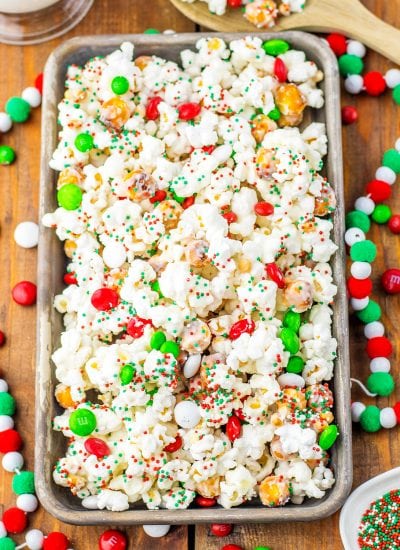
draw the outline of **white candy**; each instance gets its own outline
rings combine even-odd
[[[354,311],[360,311],[367,307],[367,306],[369,302],[369,297],[365,297],[365,298],[358,299],[354,298],[351,299],[351,305]]]
[[[354,40],[349,40],[347,44],[347,54],[356,56],[362,58],[366,55],[366,48],[361,42]]]
[[[7,132],[12,128],[12,120],[10,116],[6,113],[4,112],[0,112],[0,132],[6,133]]]
[[[353,402],[351,406],[351,413],[353,422],[359,422],[361,414],[366,408],[366,407],[363,403],[359,402]]]
[[[395,149],[398,151],[400,151],[400,138],[398,138],[395,143]]]
[[[383,372],[387,373],[390,371],[391,365],[389,360],[385,357],[379,357],[372,359],[370,363],[370,369],[372,373],[379,372]]]
[[[41,103],[42,98],[41,94],[37,88],[33,87],[28,87],[23,90],[23,91],[21,95],[22,99],[23,99],[28,102],[30,106],[34,108],[38,107]]]
[[[347,230],[344,237],[345,241],[348,246],[351,246],[357,242],[364,241],[366,238],[365,234],[361,229],[356,227],[352,227]]]
[[[389,407],[386,407],[380,410],[380,423],[383,428],[389,429],[395,427],[397,423],[397,420],[395,412],[393,408]]]
[[[186,378],[191,378],[198,372],[201,362],[201,358],[202,358],[201,354],[196,354],[188,357],[186,361],[183,369],[183,373]]]
[[[0,522],[0,538],[3,538],[7,536],[7,531],[5,527],[3,522],[1,520]]]
[[[176,31],[172,29],[167,29],[163,31],[163,34],[167,35],[171,35],[176,34]]]
[[[25,540],[27,545],[30,550],[41,550],[43,546],[44,536],[42,532],[40,530],[36,529],[31,529],[33,530],[28,531],[25,536]]]
[[[31,248],[36,247],[38,243],[39,233],[39,226],[34,222],[29,221],[25,221],[18,224],[14,231],[14,239],[17,244],[21,247],[26,248]]]
[[[83,499],[81,502],[84,507],[88,509],[92,509],[93,510],[98,509],[98,496],[96,495],[92,495]]]
[[[201,417],[198,407],[194,401],[187,400],[183,400],[176,405],[174,410],[174,414],[175,420],[180,427],[188,429],[195,427],[200,421]]]
[[[356,261],[351,264],[350,272],[351,271],[352,276],[357,279],[363,279],[367,278],[371,275],[372,269],[371,263],[365,262]]]
[[[14,422],[13,418],[7,415],[0,415],[0,432],[10,429],[12,429],[14,426]]]
[[[400,84],[400,70],[398,69],[393,68],[388,70],[385,75],[384,78],[388,87],[390,88],[394,88],[398,85]]]
[[[17,497],[16,504],[16,506],[20,509],[28,513],[32,512],[36,510],[38,506],[38,501],[36,496],[32,494],[22,494]]]
[[[117,268],[121,266],[126,260],[126,252],[125,248],[122,243],[117,242],[110,244],[105,246],[102,254],[104,263],[111,268]]]
[[[143,525],[143,529],[146,534],[151,537],[155,538],[159,538],[164,536],[168,533],[170,529],[170,525]]]
[[[375,177],[377,179],[385,182],[389,184],[390,185],[394,184],[396,182],[397,176],[395,172],[390,168],[389,167],[381,166],[376,170]]]
[[[351,94],[358,94],[362,91],[363,87],[363,80],[362,76],[354,74],[355,75],[350,75],[345,78],[344,82],[344,86],[347,92]]]
[[[7,382],[3,379],[0,379],[0,392],[8,392],[8,386]]]
[[[305,381],[303,377],[297,374],[293,373],[284,373],[277,378],[278,382],[281,387],[298,387],[303,388],[305,385]]]
[[[385,331],[383,324],[377,321],[376,321],[368,323],[364,327],[364,334],[367,339],[383,336]]]
[[[365,214],[369,215],[373,212],[375,208],[375,204],[373,200],[368,197],[359,197],[355,202],[355,209],[365,213]]]
[[[18,452],[8,452],[3,456],[2,463],[3,468],[8,472],[13,472],[18,469],[22,469],[24,462],[23,456]]]

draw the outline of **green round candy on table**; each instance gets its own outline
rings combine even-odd
[[[280,110],[276,107],[270,111],[267,116],[271,119],[275,121],[279,120],[281,114]]]
[[[8,165],[12,163],[15,159],[15,151],[10,147],[5,145],[1,145],[0,148],[0,165]]]
[[[144,31],[144,34],[159,34],[162,33],[158,30],[153,28],[149,28]]]
[[[394,88],[392,92],[393,100],[394,100],[396,104],[400,105],[400,84]]]
[[[123,366],[119,374],[120,379],[121,383],[123,386],[129,384],[132,380],[135,374],[136,370],[133,365],[128,363]]]
[[[5,537],[0,539],[0,550],[15,550],[16,546],[16,544],[12,539],[8,537]]]
[[[272,40],[265,41],[262,45],[264,50],[267,55],[276,56],[280,55],[286,52],[290,49],[290,45],[285,41],[281,39],[270,39]]]
[[[253,548],[255,549],[253,550],[271,550],[271,548],[270,547],[262,546],[257,546]]]
[[[6,415],[10,416],[14,415],[16,407],[15,400],[8,392],[0,392],[0,415]]]
[[[76,210],[81,205],[83,193],[80,187],[73,183],[64,185],[58,190],[57,195],[57,199],[59,206],[67,210]]]
[[[400,152],[395,149],[389,149],[384,153],[383,158],[382,165],[391,168],[396,174],[400,174]]]
[[[127,78],[123,76],[117,76],[112,80],[111,84],[111,88],[114,93],[118,95],[121,95],[126,93],[129,89],[129,82]]]
[[[150,347],[153,349],[159,350],[161,347],[166,341],[166,337],[163,331],[157,331],[151,336],[150,343]]]
[[[362,310],[356,312],[357,317],[365,324],[372,323],[370,322],[378,321],[381,317],[381,309],[378,303],[370,299],[368,305]]]
[[[161,345],[160,350],[162,353],[167,354],[167,353],[171,354],[176,358],[178,357],[180,353],[180,349],[178,344],[176,342],[167,340]]]
[[[345,220],[346,224],[346,229],[355,227],[361,229],[366,234],[369,230],[371,225],[369,217],[363,212],[356,210],[349,212],[346,216]]]
[[[285,313],[283,320],[283,325],[291,329],[295,332],[297,333],[299,331],[301,323],[301,315],[293,310],[290,310]]]
[[[283,327],[281,331],[279,336],[284,346],[285,350],[290,352],[291,354],[295,354],[299,351],[300,347],[300,341],[296,333],[291,329],[287,327]]]
[[[339,70],[342,76],[346,76],[356,74],[361,74],[364,68],[364,64],[361,58],[355,55],[347,54],[341,55],[338,60]]]
[[[360,422],[361,426],[365,431],[370,432],[377,432],[381,428],[380,417],[380,410],[378,407],[371,405],[373,406],[367,406],[365,410],[362,413],[360,417]]]
[[[370,392],[378,394],[380,396],[389,396],[393,392],[395,385],[393,378],[389,373],[381,372],[376,372],[371,374],[368,378],[366,383],[367,387]]]
[[[90,134],[86,133],[81,133],[77,135],[75,139],[74,144],[77,150],[81,152],[89,152],[94,146],[94,142],[93,138]]]
[[[29,118],[31,108],[28,102],[21,98],[17,97],[12,97],[6,102],[5,109],[6,112],[14,122],[24,122]]]
[[[79,408],[71,413],[69,420],[69,427],[73,433],[79,436],[87,436],[91,434],[95,429],[97,424],[96,416],[91,410],[83,408]]]
[[[319,445],[323,450],[327,450],[332,447],[337,438],[339,434],[337,426],[335,424],[331,424],[324,429],[320,435],[319,440]]]
[[[286,369],[287,372],[292,373],[299,374],[303,371],[305,362],[304,361],[302,357],[298,356],[291,356],[289,360]]]
[[[12,480],[12,488],[13,492],[17,495],[28,494],[35,494],[34,476],[33,472],[27,471],[23,471],[18,474],[15,474]]]
[[[365,241],[360,241],[353,244],[350,249],[350,256],[353,261],[358,261],[372,263],[376,258],[377,252],[376,245],[372,241],[368,240],[363,240]]]
[[[377,204],[372,213],[372,218],[376,223],[380,224],[384,224],[388,222],[392,214],[390,207],[384,204]]]

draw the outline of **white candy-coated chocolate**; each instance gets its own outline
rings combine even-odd
[[[26,248],[32,248],[37,246],[39,237],[39,229],[38,225],[34,222],[30,221],[26,221],[18,224],[14,231],[14,239],[17,244],[21,247]]]
[[[117,268],[121,266],[126,260],[126,252],[125,248],[122,243],[117,242],[113,242],[104,247],[102,255],[104,263],[111,268]]]
[[[297,374],[293,373],[284,373],[278,377],[278,383],[279,383],[281,387],[296,387],[303,388],[305,385],[305,381],[303,377]]]
[[[143,529],[146,534],[151,537],[155,538],[159,538],[164,536],[167,535],[170,529],[170,525],[159,525],[156,524],[152,525],[143,525]]]
[[[183,371],[185,377],[187,378],[191,378],[196,375],[200,367],[202,355],[200,354],[196,354],[194,355],[189,356],[185,363]]]
[[[180,427],[187,429],[194,428],[199,422],[201,417],[198,406],[192,401],[187,400],[183,400],[176,405],[174,411],[174,416],[175,420]]]

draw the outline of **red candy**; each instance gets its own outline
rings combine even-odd
[[[119,297],[116,291],[110,288],[103,288],[96,290],[93,294],[91,298],[91,303],[97,310],[102,311],[108,311],[113,308],[117,306],[119,302]]]
[[[233,525],[229,524],[212,524],[211,527],[211,533],[215,536],[219,537],[223,537],[227,536],[231,533],[233,529]]]
[[[386,82],[383,76],[380,72],[375,71],[371,71],[364,75],[364,86],[367,93],[372,96],[378,96],[382,94],[386,89]]]
[[[400,269],[393,268],[385,271],[382,276],[381,281],[385,291],[389,294],[395,294],[400,293]]]
[[[186,209],[190,207],[194,204],[195,200],[195,197],[193,196],[192,196],[185,198],[185,199],[182,204],[183,209]]]
[[[366,195],[369,195],[372,200],[376,203],[380,203],[390,198],[391,192],[391,186],[387,183],[383,181],[379,180],[372,180],[367,184],[366,189]]]
[[[246,420],[244,416],[243,409],[241,408],[234,410],[234,413],[241,421],[246,422]]]
[[[4,332],[0,330],[0,347],[2,347],[4,345],[5,341],[5,336]]]
[[[357,121],[358,117],[358,112],[356,108],[352,106],[343,106],[341,112],[342,120],[343,124],[348,125],[349,125]]]
[[[39,73],[41,74],[38,74],[36,78],[35,77],[34,85],[39,91],[42,95],[43,89],[43,73]]]
[[[43,550],[67,550],[69,546],[69,542],[67,537],[63,533],[59,532],[51,532],[45,538],[43,544]]]
[[[262,201],[255,204],[254,209],[255,213],[260,216],[268,216],[274,213],[274,206],[268,202]]]
[[[212,507],[216,505],[217,503],[216,499],[214,498],[207,498],[200,495],[198,495],[195,500],[196,504],[197,504],[201,507]]]
[[[240,337],[242,333],[247,333],[251,334],[255,329],[255,322],[250,319],[242,319],[233,324],[231,328],[229,333],[229,337],[231,340],[235,340]]]
[[[353,277],[350,277],[347,282],[347,286],[350,297],[359,299],[364,298],[370,295],[372,291],[372,281],[368,278],[360,280]]]
[[[327,40],[329,45],[335,54],[338,57],[346,53],[347,49],[346,39],[343,35],[336,33],[332,33],[327,36],[326,40]]]
[[[27,523],[27,514],[21,510],[16,507],[12,507],[5,511],[3,514],[2,520],[5,528],[8,533],[15,534],[22,533],[26,529]],[[53,546],[52,550],[56,550]]]
[[[134,338],[139,338],[144,335],[144,330],[146,325],[151,325],[152,323],[150,320],[144,319],[140,317],[134,317],[128,322],[127,329],[127,334]]]
[[[111,452],[108,446],[102,439],[91,437],[84,442],[84,446],[86,450],[89,454],[94,455],[99,459],[101,459],[106,456],[109,456]]]
[[[18,451],[21,447],[23,442],[21,437],[17,431],[13,429],[8,429],[0,432],[0,452],[3,453]]]
[[[177,435],[174,441],[166,446],[164,447],[164,451],[172,453],[175,452],[181,448],[182,444],[182,438],[178,435]]]
[[[17,283],[12,290],[12,296],[15,302],[20,305],[27,306],[32,305],[36,303],[37,292],[37,288],[35,284],[31,282],[27,281],[22,281]]]
[[[65,284],[69,285],[73,284],[77,284],[77,280],[74,272],[67,272],[66,274],[65,272],[63,279]]]
[[[108,530],[103,533],[100,537],[99,542],[99,550],[125,550],[127,547],[127,541],[125,535],[119,531],[115,530]]]
[[[366,348],[366,351],[370,359],[373,359],[379,357],[386,357],[386,358],[390,356],[393,350],[391,342],[386,337],[383,336],[379,337],[375,337],[368,340]]]
[[[228,421],[226,425],[226,434],[228,438],[231,442],[235,441],[240,435],[241,431],[241,423],[238,417],[234,415],[233,415],[228,418]]]
[[[227,0],[227,3],[229,7],[234,8],[238,8],[242,6],[242,0]]]
[[[205,153],[210,154],[215,150],[216,146],[214,145],[211,145],[207,146],[203,146],[202,149]]]
[[[274,263],[270,263],[266,264],[265,269],[268,277],[272,280],[277,284],[278,288],[282,289],[285,288],[285,282],[283,274],[279,267],[278,267],[276,263],[272,262]]]
[[[157,190],[154,195],[154,196],[149,199],[150,202],[154,204],[154,203],[164,201],[167,195],[166,191],[162,190]]]
[[[155,96],[148,101],[146,108],[146,118],[149,120],[156,120],[160,115],[158,108],[158,106],[163,100],[160,96]]]
[[[230,211],[228,212],[227,212],[222,215],[228,223],[229,224],[233,223],[237,221],[237,216],[234,212]]]
[[[225,545],[220,549],[223,550],[244,550],[243,547],[239,546],[235,544],[227,544],[229,545]]]
[[[400,234],[400,215],[396,214],[397,215],[392,215],[390,219],[389,218],[388,226],[390,230],[393,234]]]
[[[181,105],[178,107],[179,119],[182,120],[186,121],[191,120],[198,116],[201,110],[201,105],[197,103],[190,102]]]
[[[400,423],[400,402],[397,402],[393,407],[396,416],[397,422],[399,425]]]
[[[275,75],[279,82],[283,83],[287,81],[287,78],[288,70],[283,60],[278,57],[276,57],[274,64],[274,75]]]

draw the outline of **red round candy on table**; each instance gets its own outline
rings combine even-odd
[[[23,442],[21,437],[17,431],[13,429],[8,429],[0,432],[0,452],[3,453],[18,451],[21,447]]]
[[[217,500],[214,498],[209,498],[198,495],[195,500],[196,504],[197,504],[201,507],[212,507],[216,505],[217,504]]]
[[[244,550],[243,547],[239,546],[235,544],[227,544],[229,545],[225,545],[220,549],[223,550]]]
[[[210,154],[215,150],[216,146],[214,145],[211,145],[207,146],[203,146],[202,149],[205,153]]]
[[[174,441],[164,447],[164,451],[167,452],[171,452],[169,453],[175,452],[181,448],[182,444],[182,438],[178,435],[177,435]]]
[[[348,125],[352,124],[357,121],[358,117],[358,112],[356,108],[352,106],[343,106],[341,110],[341,112],[342,120],[343,124]]]
[[[279,82],[283,83],[287,81],[287,78],[288,70],[283,60],[278,57],[276,57],[274,64],[274,74],[278,80]]]
[[[37,288],[35,284],[29,281],[22,281],[17,283],[12,290],[12,296],[15,302],[20,305],[27,306],[32,305],[36,303],[37,292]]]
[[[115,530],[107,530],[100,536],[99,543],[99,550],[125,550],[127,547],[127,541],[125,536],[122,532]]]
[[[226,425],[226,434],[228,438],[231,442],[235,441],[239,436],[240,438],[241,428],[241,423],[238,417],[234,415],[233,415],[228,418],[228,421]]]
[[[229,524],[218,524],[216,523],[211,525],[211,533],[215,536],[219,537],[223,537],[227,536],[231,533],[233,529],[233,525]]]
[[[119,298],[118,293],[114,290],[110,288],[103,288],[96,290],[93,294],[91,298],[91,303],[97,310],[102,311],[108,311],[113,308],[117,306],[119,302]]]
[[[194,204],[195,200],[195,197],[193,196],[192,196],[185,198],[185,199],[182,204],[182,208],[185,209],[189,208],[190,207]]]
[[[140,317],[134,317],[128,322],[127,329],[127,334],[134,338],[139,338],[144,335],[144,330],[146,325],[151,325],[152,323],[150,320],[144,319]]]
[[[39,73],[35,79],[34,84],[35,88],[37,88],[42,95],[43,89],[43,73]]]
[[[393,407],[396,416],[397,422],[399,425],[400,423],[400,402],[397,402]]]
[[[50,532],[45,538],[43,542],[43,550],[67,550],[69,546],[69,541],[67,537],[63,533],[59,532]]]
[[[400,269],[393,268],[385,271],[381,277],[381,281],[385,291],[389,294],[395,294],[400,293]]]
[[[230,327],[229,337],[231,340],[235,340],[240,337],[242,333],[247,333],[251,334],[255,329],[255,322],[250,319],[242,319],[233,324],[231,328]]]
[[[378,96],[382,94],[386,89],[386,82],[383,76],[380,72],[374,71],[370,71],[364,75],[364,79],[363,81],[365,89],[368,94],[372,96]]]
[[[396,214],[394,216],[393,214],[389,220],[388,225],[388,226],[390,230],[393,234],[400,234],[400,215]]]
[[[357,279],[353,277],[350,277],[347,282],[347,286],[350,297],[358,299],[364,298],[370,295],[372,291],[372,282],[370,278],[362,279]]]
[[[271,203],[263,201],[259,202],[254,205],[254,210],[257,215],[262,216],[268,216],[274,213],[274,207]]]
[[[238,218],[237,219],[237,215],[234,212],[230,211],[223,214],[222,215],[223,217],[228,223],[229,224],[236,222]]]
[[[164,201],[167,195],[166,191],[162,190],[157,190],[153,196],[153,197],[150,198],[149,201],[154,204],[154,203]]]
[[[265,269],[268,277],[272,280],[277,284],[278,288],[282,289],[285,288],[285,282],[283,274],[281,270],[277,265],[277,264],[273,262],[271,263],[266,264]]]
[[[227,0],[227,3],[229,7],[234,8],[238,8],[242,6],[242,0]]]
[[[369,195],[372,200],[376,203],[380,203],[390,198],[391,194],[391,186],[387,183],[383,181],[375,179],[369,182],[366,187],[366,195]]]
[[[84,445],[85,449],[89,454],[94,455],[98,458],[101,459],[105,457],[110,455],[111,451],[106,442],[99,438],[92,437],[85,440]]]
[[[347,49],[346,37],[338,33],[332,33],[327,36],[326,40],[327,40],[329,45],[335,54],[336,56],[340,56],[346,53]]]
[[[178,109],[179,119],[182,120],[186,121],[191,120],[198,116],[201,110],[201,105],[197,103],[191,102],[187,103],[185,103],[179,106]]]
[[[160,115],[158,108],[158,106],[163,100],[160,96],[155,96],[148,101],[146,108],[146,118],[149,120],[156,120]]]
[[[379,337],[375,337],[368,340],[366,347],[366,351],[370,359],[373,359],[379,357],[389,357],[392,353],[393,350],[392,345],[388,338],[384,336]]]
[[[3,514],[2,520],[5,528],[8,533],[15,534],[22,533],[26,529],[27,523],[27,514],[23,511],[16,507],[12,507],[5,511]],[[51,550],[55,550],[54,548]]]
[[[4,345],[5,341],[5,336],[4,332],[0,330],[0,347],[2,347]]]
[[[73,284],[77,284],[77,281],[76,276],[74,272],[67,272],[66,274],[65,272],[63,279],[65,283],[65,284],[69,285]]]

